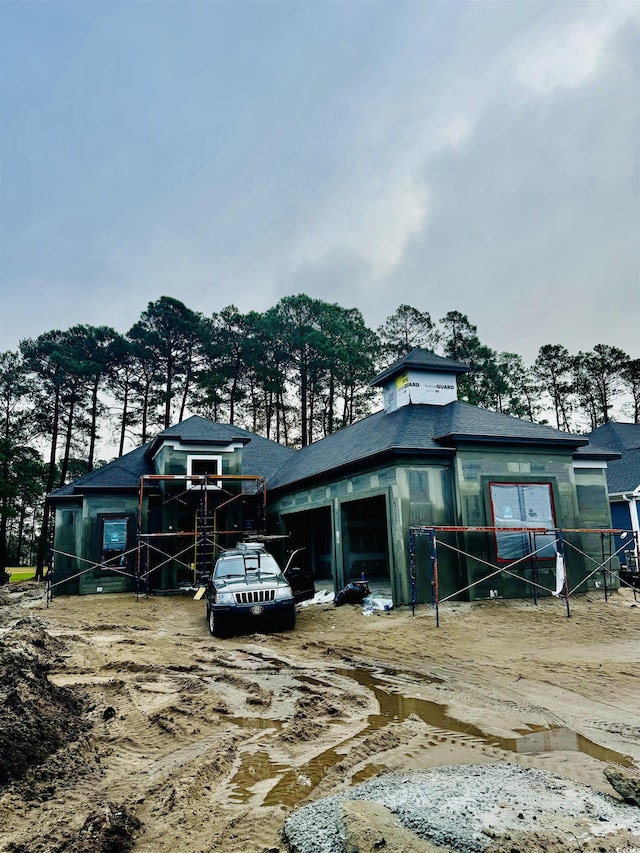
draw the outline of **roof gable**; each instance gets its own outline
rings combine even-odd
[[[636,449],[640,448],[640,424],[619,422],[610,421],[594,430],[588,434],[590,442],[593,438],[593,443],[603,447],[621,451]]]
[[[607,481],[610,494],[620,494],[631,493],[640,488],[640,424],[615,422],[611,421],[588,434],[591,443],[619,452],[621,459],[608,462],[607,469]]]

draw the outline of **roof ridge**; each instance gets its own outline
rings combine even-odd
[[[640,423],[629,422],[609,421],[613,432],[621,445],[621,449],[626,450],[636,449],[640,448]],[[627,436],[637,434],[637,438],[634,437],[634,443],[630,447],[623,436]]]

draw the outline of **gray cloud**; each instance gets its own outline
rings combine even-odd
[[[61,26],[46,43],[46,50],[71,59],[54,92],[45,98],[46,68],[26,70],[23,58],[39,46],[30,21],[37,4],[13,8],[6,34],[18,45],[1,70],[12,97],[4,105],[3,174],[9,175],[2,201],[2,347],[13,347],[21,337],[80,322],[111,324],[125,332],[149,301],[167,293],[208,314],[234,301],[242,310],[266,310],[284,294],[301,292],[361,309],[373,328],[405,301],[437,318],[454,308],[467,314],[487,344],[532,359],[542,343],[562,342],[573,351],[616,342],[636,358],[640,353],[640,231],[638,6],[634,3],[492,3],[300,4],[261,6],[257,21],[250,5],[206,4],[154,14],[152,42],[145,42],[138,67],[137,41],[145,34],[150,7],[126,4],[99,18],[83,39]],[[73,4],[48,4],[47,15],[74,18]],[[209,29],[216,34],[217,51],[205,50]]]

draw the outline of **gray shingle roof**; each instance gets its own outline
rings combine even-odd
[[[600,446],[615,450],[622,451],[636,449],[640,448],[640,424],[615,422],[609,422],[594,430],[588,434],[589,440]]]
[[[153,455],[163,438],[172,437],[179,438],[182,443],[207,444],[227,444],[234,440],[243,442],[243,473],[269,477],[295,454],[293,450],[268,439],[232,425],[215,423],[199,416],[193,416],[169,428],[147,444],[76,480],[51,494],[54,499],[67,497],[86,490],[138,489],[140,476],[144,474],[154,474]]]
[[[621,460],[608,462],[607,467],[607,481],[610,494],[617,494],[630,493],[640,487],[640,449],[636,448],[623,452]]]
[[[471,441],[566,447],[582,456],[593,454],[611,458],[613,450],[587,446],[587,437],[568,434],[555,429],[476,407],[457,400],[444,406],[408,405],[388,414],[380,411],[297,452],[236,426],[220,424],[195,416],[169,428],[149,443],[55,491],[51,496],[57,500],[88,490],[138,489],[140,475],[155,473],[152,460],[153,453],[163,438],[174,437],[185,443],[224,444],[234,440],[243,442],[243,473],[265,475],[269,489],[281,488],[307,479],[326,475],[349,466],[362,465],[388,453],[452,454],[458,442]]]
[[[422,407],[405,407],[389,415],[381,411],[371,415],[297,452],[294,457],[267,482],[268,489],[276,488],[325,473],[352,463],[360,462],[396,447],[418,446],[436,453],[442,453],[443,448],[421,429],[417,419],[406,418],[408,408],[427,409]]]
[[[621,455],[621,459],[608,462],[607,469],[607,481],[610,494],[617,494],[630,493],[640,486],[640,424],[610,422],[593,431],[588,436],[593,443],[611,450],[618,451]]]
[[[452,453],[456,444],[461,441],[477,441],[565,447],[571,452],[588,442],[584,437],[562,432],[550,427],[533,423],[479,408],[460,401],[455,401],[444,406],[422,405],[407,405],[387,414],[380,411],[301,450],[267,482],[268,489],[280,488],[348,466],[358,464],[364,465],[367,461],[388,453],[413,451],[426,454]]]
[[[212,421],[197,415],[194,415],[177,424],[173,425],[156,436],[152,443],[152,448],[160,444],[167,437],[179,438],[184,443],[214,443],[227,444],[234,440],[248,443],[255,435],[237,426]]]
[[[411,368],[418,368],[424,371],[433,371],[459,374],[469,372],[468,364],[439,356],[428,350],[417,348],[412,351],[379,374],[371,383],[371,387],[376,387]]]
[[[477,439],[525,442],[561,444],[571,447],[578,447],[589,442],[584,437],[560,431],[552,427],[535,423],[477,407],[461,401],[457,401],[442,408],[447,418],[443,431],[440,435],[458,439]]]
[[[100,468],[95,469],[52,493],[51,498],[59,498],[68,497],[89,489],[138,489],[141,475],[155,473],[153,463],[145,457],[150,444],[149,442]]]

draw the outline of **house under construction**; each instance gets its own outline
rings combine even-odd
[[[51,495],[55,505],[54,562],[58,594],[122,591],[132,589],[142,579],[145,590],[157,591],[177,588],[182,583],[193,581],[198,570],[210,566],[216,550],[233,546],[248,535],[265,533],[266,479],[294,453],[290,449],[236,427],[217,423],[195,416],[162,432],[150,443],[82,477]]]
[[[133,589],[143,580],[149,590],[169,590],[193,578],[198,566],[209,564],[216,552],[254,534],[287,535],[289,548],[305,547],[316,579],[332,580],[337,590],[362,575],[387,585],[396,605],[431,599],[429,544],[423,536],[410,554],[411,531],[417,527],[449,528],[440,535],[439,582],[442,593],[465,599],[529,596],[533,577],[543,591],[555,588],[557,530],[566,529],[566,569],[571,587],[596,588],[604,579],[592,568],[600,564],[613,572],[608,581],[613,586],[618,562],[609,532],[612,527],[606,480],[607,463],[621,454],[591,445],[587,438],[472,406],[457,399],[457,380],[469,367],[423,350],[415,350],[380,374],[371,384],[383,390],[383,409],[297,452],[242,429],[194,416],[162,432],[150,443],[60,489],[49,497],[55,507],[54,559],[57,594]]]

